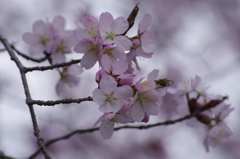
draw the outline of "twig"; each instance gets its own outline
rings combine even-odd
[[[40,63],[41,62],[42,62],[49,58],[49,55],[45,54],[45,57],[43,57],[39,59],[37,59],[30,57],[16,49],[14,45],[11,45],[11,48],[19,55],[28,60],[29,60]]]
[[[0,52],[6,51],[6,49],[4,48],[2,49],[0,49]]]
[[[32,122],[33,123],[34,135],[36,136],[37,140],[37,142],[41,150],[45,157],[45,159],[51,159],[51,158],[48,153],[44,144],[44,142],[40,135],[38,126],[35,113],[34,111],[33,104],[31,104],[27,103],[27,101],[31,100],[31,97],[25,73],[25,68],[19,60],[13,51],[10,45],[7,40],[0,35],[0,40],[8,52],[11,58],[16,64],[20,72],[21,77],[23,85],[26,98],[26,100],[27,105],[28,105],[31,116]]]
[[[53,106],[59,104],[65,104],[76,103],[80,103],[84,101],[93,101],[92,97],[89,96],[89,97],[78,99],[73,99],[69,98],[71,99],[66,99],[53,101],[49,101],[35,100],[28,100],[27,103],[30,104],[36,104],[42,106]]]
[[[161,122],[153,124],[147,125],[131,126],[127,125],[119,127],[114,128],[114,132],[115,131],[122,129],[148,129],[154,127],[161,126],[165,125],[165,126],[174,124],[196,116],[198,114],[204,110],[199,110],[199,111],[194,113],[194,114],[187,115],[181,118],[174,120],[170,120],[163,122]],[[45,143],[45,147],[47,147],[56,142],[62,140],[67,139],[76,134],[82,134],[94,132],[99,130],[99,127],[95,128],[80,130],[76,130],[70,133],[60,137],[50,140],[49,141]],[[27,159],[33,159],[39,154],[40,150],[40,149],[38,150]]]
[[[81,60],[79,59],[77,60],[73,60],[69,62],[59,63],[61,64],[55,64],[51,66],[44,66],[38,67],[40,66],[36,67],[32,67],[26,68],[25,69],[26,72],[35,71],[40,71],[51,70],[55,68],[58,68],[73,65],[71,64],[76,64],[81,62]]]
[[[198,115],[202,112],[212,108],[216,106],[228,98],[227,95],[220,100],[213,100],[211,101],[206,105],[197,110],[190,114],[180,118],[173,120],[168,120],[164,122],[160,122],[153,124],[146,125],[132,126],[127,125],[119,127],[114,128],[114,132],[115,131],[122,129],[147,129],[159,126],[161,126],[165,125],[165,126],[174,124],[178,122],[185,121],[183,120],[189,119]],[[81,134],[94,132],[99,130],[99,127],[95,128],[94,128],[82,130],[76,130],[70,133],[60,137],[50,140],[49,141],[45,143],[45,147],[47,147],[52,144],[58,141],[65,139],[67,139],[76,134]],[[34,154],[29,157],[29,159],[34,159],[40,151],[40,149],[39,148]]]

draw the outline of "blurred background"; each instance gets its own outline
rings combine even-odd
[[[150,59],[139,59],[139,63],[142,70],[136,73],[138,77],[146,76],[152,69],[160,69],[160,78],[167,78],[175,82],[174,87],[178,82],[187,80],[199,75],[210,87],[209,91],[214,94],[229,95],[229,102],[236,110],[228,117],[226,122],[232,130],[234,134],[229,142],[219,145],[207,153],[203,145],[204,137],[200,131],[187,127],[184,122],[169,126],[158,127],[146,130],[120,130],[114,133],[111,139],[107,140],[102,139],[99,132],[73,136],[69,139],[60,141],[48,147],[51,157],[58,159],[78,159],[82,158],[97,159],[126,159],[130,158],[145,159],[224,159],[240,159],[240,153],[240,130],[239,119],[240,111],[239,107],[240,79],[240,0],[131,0],[98,0],[26,0],[22,1],[16,0],[0,0],[0,33],[24,53],[28,54],[28,45],[22,41],[22,33],[31,32],[33,22],[40,19],[51,20],[56,15],[61,15],[67,19],[67,28],[72,30],[76,28],[75,21],[80,21],[85,15],[92,15],[97,17],[103,12],[110,12],[115,18],[121,16],[127,17],[138,2],[140,10],[135,25],[127,34],[130,38],[136,34],[139,21],[146,12],[153,16],[153,22],[150,28],[156,36],[156,51],[154,57]],[[0,149],[5,155],[20,159],[27,158],[37,150],[36,138],[33,134],[32,124],[28,108],[25,102],[25,98],[19,72],[14,62],[11,61],[7,52],[0,52]],[[101,114],[98,110],[98,106],[91,102],[84,102],[80,104],[58,105],[50,107],[34,105],[41,135],[45,141],[64,135],[77,129],[91,128]],[[60,99],[55,92],[55,86],[59,79],[59,74],[55,70],[42,72],[35,71],[27,74],[30,89],[33,99],[40,100],[55,100]],[[92,91],[97,87],[94,80],[98,65],[92,69],[84,72],[79,87],[67,91],[62,98],[80,98],[90,96]],[[164,105],[164,112],[155,117],[152,117],[149,123],[153,123],[170,119],[175,119],[179,117],[176,112],[178,98],[173,99],[166,95]],[[38,65],[19,57],[25,66],[49,65],[46,61]],[[77,59],[81,58],[80,54],[71,53],[67,59]],[[36,159],[43,159],[43,155],[39,155]],[[4,47],[0,44],[0,49]]]

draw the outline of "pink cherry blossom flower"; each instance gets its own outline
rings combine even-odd
[[[133,77],[135,77],[135,75],[131,74],[125,74],[123,73],[127,70],[128,66],[127,62],[120,60],[112,61],[108,55],[102,55],[102,59],[101,60],[102,66],[106,72],[110,73],[111,74],[115,77],[118,82],[119,85],[132,85],[133,81]]]
[[[69,30],[68,32],[65,28],[66,23],[66,19],[63,17],[59,15],[55,16],[50,24],[51,29],[53,36],[53,38],[58,38],[60,36],[65,36],[65,34],[69,34]]]
[[[68,67],[65,67],[61,73],[60,72],[61,77],[55,88],[56,90],[57,95],[61,96],[60,95],[66,90],[66,87],[74,87],[78,85],[80,81],[80,75],[81,75],[83,71],[81,67],[78,65],[72,65]]]
[[[223,122],[221,122],[219,123],[210,129],[207,134],[206,138],[204,142],[204,145],[207,152],[209,152],[209,146],[213,147],[213,148],[220,143],[226,142],[230,139],[229,138],[233,133],[229,127]]]
[[[120,48],[125,51],[129,51],[132,46],[132,42],[126,37],[121,35],[123,33],[128,29],[129,25],[127,20],[123,17],[119,17],[115,19],[113,19],[113,17],[110,13],[106,12],[101,14],[99,19],[100,29],[101,38],[103,39],[103,43],[106,44],[111,44],[113,43]]]
[[[140,35],[141,45],[143,52],[147,53],[151,53],[154,52],[155,42],[155,38],[153,33],[151,33],[153,32],[146,29],[150,26],[150,25],[152,22],[152,18],[150,14],[146,13],[143,17],[139,24],[138,34]]]
[[[133,123],[133,120],[131,118],[121,114],[122,113],[104,113],[96,122],[94,125],[94,126],[101,122],[100,127],[100,132],[101,136],[105,139],[107,139],[111,138],[112,135],[114,131],[114,127],[115,123],[119,123],[124,124],[129,123]]]
[[[33,33],[30,32],[24,33],[22,37],[25,42],[30,45],[29,52],[30,54],[34,56],[39,57],[44,54],[43,53],[43,52],[52,53],[52,35],[53,37],[50,27],[50,25],[45,23],[44,21],[40,20],[38,21],[36,21],[33,25]]]
[[[99,110],[106,113],[107,112],[114,112],[114,113],[118,111],[122,108],[124,104],[124,100],[122,99],[127,99],[133,96],[133,91],[130,86],[125,86],[117,87],[117,83],[112,77],[108,76],[103,76],[99,84],[100,88],[99,90],[98,88],[93,91],[93,101],[99,105],[101,105],[100,106]]]
[[[158,92],[154,90],[146,90],[148,91],[139,92],[138,91],[134,97],[134,102],[132,106],[131,113],[132,117],[134,121],[141,122],[144,118],[146,113],[150,115],[156,115],[158,114],[160,110],[160,106],[162,102],[162,98],[160,97]]]
[[[118,47],[113,45],[105,45],[103,50],[101,51],[101,55],[105,55],[104,54],[109,56],[112,61],[114,61],[118,59],[125,60],[126,58],[126,53]]]
[[[156,88],[156,84],[154,80],[156,79],[159,73],[159,70],[155,69],[149,73],[147,77],[147,81],[141,82],[144,78],[142,78],[138,81],[136,82],[135,86],[138,91],[141,91],[152,90]]]
[[[103,55],[102,56],[101,62],[103,67],[107,72],[112,74],[115,75],[120,75],[124,73],[127,69],[128,65],[126,64],[128,63],[122,60],[120,60],[112,61],[108,55],[105,54]]]
[[[89,39],[82,39],[80,42],[75,45],[73,50],[78,53],[84,53],[84,54],[81,61],[81,66],[86,69],[89,69],[93,67],[98,60],[99,56],[100,51],[101,53],[102,48],[102,44],[100,39],[97,41]]]
[[[54,41],[54,50],[52,56],[52,62],[53,64],[65,62],[66,60],[65,54],[73,52],[72,51],[72,47],[76,44],[76,40],[72,32],[68,32],[68,36],[66,33],[63,37],[63,34],[62,36],[58,36]]]
[[[199,94],[207,96],[206,92],[209,87],[210,86],[208,86],[204,83],[201,82],[201,77],[196,75],[194,79],[191,79],[191,81],[187,81],[178,83],[178,84],[176,89],[173,89],[173,88],[169,90],[169,93],[180,96],[183,95],[193,92],[199,93]]]
[[[99,24],[98,19],[92,16],[89,15],[85,17],[82,20],[82,22],[79,26],[74,32],[77,38],[80,40],[84,38],[90,38],[96,40],[99,36]]]

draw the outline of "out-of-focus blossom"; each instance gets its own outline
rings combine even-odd
[[[220,143],[223,143],[228,141],[230,136],[233,134],[231,130],[224,122],[221,122],[211,128],[208,132],[205,140],[204,143],[205,148],[208,153],[209,151],[209,146],[213,147],[213,148]]]
[[[128,117],[127,114],[126,109],[123,108],[119,113],[105,113],[98,119],[94,125],[96,125],[101,122],[100,127],[100,132],[102,136],[104,139],[108,139],[112,136],[114,128],[115,123],[119,123],[124,124],[129,123],[133,123],[133,119],[131,119],[131,117],[128,112]],[[129,110],[128,108],[127,110]],[[124,116],[123,114],[124,112]]]
[[[61,95],[66,89],[66,87],[71,87],[69,88],[76,87],[79,83],[81,78],[80,75],[82,74],[83,70],[79,65],[72,65],[68,67],[65,67],[62,72],[60,70],[60,75],[61,75],[60,79],[56,86],[56,91],[57,95],[61,96]]]
[[[52,52],[52,44],[53,46],[52,39],[53,36],[51,30],[50,25],[41,20],[38,21],[36,21],[33,25],[33,33],[29,32],[24,33],[22,37],[24,42],[25,42],[30,45],[29,52],[32,55],[38,57],[42,56],[44,52],[51,54]]]
[[[132,106],[131,114],[134,121],[141,122],[144,118],[146,113],[150,115],[156,115],[158,114],[160,110],[160,106],[162,102],[162,98],[160,97],[158,92],[154,90],[146,90],[148,91],[138,92],[134,97],[134,102]]]

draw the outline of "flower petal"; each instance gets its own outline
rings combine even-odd
[[[110,120],[106,120],[102,121],[102,122],[100,126],[100,133],[104,139],[108,139],[112,137],[110,136],[112,136],[115,122],[114,122]]]
[[[145,113],[144,113],[141,103],[138,101],[136,101],[133,105],[131,110],[131,114],[134,121],[141,122],[144,118]]]
[[[106,99],[105,93],[104,95],[101,90],[97,88],[92,92],[93,97],[92,95],[92,97],[94,102],[98,104],[99,105],[101,105],[105,103]]]
[[[123,36],[118,36],[114,37],[114,43],[121,49],[125,51],[129,51],[132,46],[132,44],[131,39],[130,41],[127,37]]]

